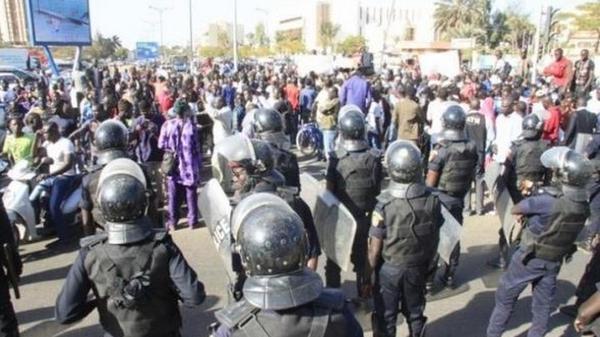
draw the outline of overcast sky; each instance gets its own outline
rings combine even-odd
[[[189,0],[89,0],[93,33],[98,31],[106,35],[119,35],[126,47],[133,48],[136,41],[160,41],[159,14],[148,6],[166,8],[163,17],[164,42],[168,45],[180,45],[187,44],[189,40]],[[267,20],[271,22],[282,7],[293,6],[302,0],[238,0],[238,22],[244,25],[247,34],[259,22]],[[225,20],[232,21],[233,13],[233,0],[192,0],[193,33],[196,40],[206,25],[214,21]],[[518,6],[526,13],[532,13],[537,10],[543,5],[549,5],[572,10],[576,5],[586,2],[586,0],[495,0],[494,4],[497,9]],[[374,4],[391,4],[392,0],[363,0],[363,3]],[[268,14],[263,11],[256,10],[258,8],[266,10]]]

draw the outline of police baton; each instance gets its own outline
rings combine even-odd
[[[11,247],[8,243],[4,243],[2,246],[5,259],[5,263],[7,270],[8,278],[9,282],[12,286],[16,299],[20,299],[20,293],[18,283],[18,276],[16,271],[16,267],[14,264],[15,259],[13,251]]]

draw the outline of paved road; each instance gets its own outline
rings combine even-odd
[[[466,218],[462,244],[463,254],[456,281],[468,286],[469,290],[456,296],[428,303],[425,314],[429,317],[428,337],[483,337],[493,305],[495,287],[499,274],[485,266],[485,261],[493,256],[499,223],[496,216],[477,216]],[[44,247],[46,241],[22,246],[22,253],[25,259],[24,273],[21,284],[22,299],[14,301],[23,337],[41,337],[58,336],[81,337],[102,336],[102,331],[98,324],[98,316],[95,312],[79,323],[68,326],[59,326],[52,320],[54,302],[69,268],[76,255],[75,251],[56,255],[48,254]],[[178,230],[172,235],[184,254],[205,285],[208,296],[204,304],[197,308],[183,308],[183,336],[207,336],[207,325],[214,320],[214,312],[226,303],[225,276],[206,228],[191,230],[186,228]],[[557,304],[575,301],[572,297],[577,282],[590,255],[577,252],[572,262],[564,266],[559,278]],[[526,332],[531,316],[530,311],[531,297],[528,289],[518,302],[506,336],[526,337]],[[570,320],[556,311],[552,316],[549,337],[577,336],[569,325]],[[350,297],[354,296],[353,275],[344,274],[344,287]],[[306,170],[318,173],[319,165],[309,164]],[[397,333],[401,336],[408,334],[404,324]],[[319,274],[324,275],[321,266]],[[325,264],[322,257],[320,265]]]

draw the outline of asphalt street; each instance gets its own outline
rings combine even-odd
[[[427,303],[426,314],[429,318],[426,336],[435,337],[484,337],[490,313],[493,309],[495,289],[500,273],[486,266],[486,261],[494,256],[495,248],[498,238],[499,221],[496,215],[466,217],[462,240],[462,255],[457,280],[464,292],[454,296]],[[13,300],[20,325],[22,337],[47,337],[51,336],[74,337],[102,336],[103,332],[98,323],[98,314],[94,312],[81,322],[67,326],[58,325],[54,320],[54,303],[69,269],[77,254],[75,250],[57,255],[49,252],[45,246],[50,240],[20,246],[25,264],[21,284],[22,299]],[[183,337],[208,336],[207,327],[214,319],[214,313],[228,302],[225,288],[226,276],[206,228],[191,230],[184,226],[173,233],[174,239],[205,286],[208,295],[203,305],[195,308],[182,307],[183,325]],[[579,251],[570,262],[563,267],[559,276],[556,306],[574,301],[573,293],[590,255]],[[525,337],[531,317],[531,294],[528,288],[519,300],[505,336],[512,337]],[[570,319],[556,311],[551,316],[549,337],[577,336],[570,324]],[[354,276],[350,273],[343,273],[344,289],[349,297],[355,297]],[[322,170],[321,163],[305,162],[302,169],[318,176]],[[406,325],[401,325],[397,335],[404,336],[408,333]],[[322,255],[319,274],[324,275],[322,267],[326,261]]]

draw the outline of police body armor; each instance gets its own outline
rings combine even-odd
[[[452,196],[462,198],[470,188],[473,180],[478,159],[477,151],[474,143],[466,141],[461,141],[457,142],[441,142],[439,146],[448,150],[448,156],[439,179],[438,189]]]
[[[575,242],[586,221],[590,214],[589,204],[584,193],[577,193],[580,197],[573,198],[561,193],[556,196],[557,200],[553,208],[550,220],[550,225],[544,232],[539,235],[535,234],[528,229],[524,231],[521,244],[526,248],[526,258],[538,258],[553,262],[562,262],[564,258],[573,254],[577,249]]]
[[[374,172],[377,164],[380,159],[379,155],[373,150],[368,150],[360,152],[350,152],[343,150],[337,150],[336,154],[338,161],[336,168],[340,174],[340,181],[336,181],[334,194],[355,216],[358,214],[365,215],[365,213],[372,211],[375,206],[376,200],[374,197],[379,191],[377,187],[380,183],[374,180]]]
[[[383,244],[382,256],[385,262],[397,266],[417,266],[428,265],[435,256],[439,240],[439,228],[436,228],[434,216],[441,213],[441,205],[438,198],[426,190],[416,195],[411,195],[407,198],[394,196],[390,191],[385,191],[377,198],[379,202],[377,209],[383,216],[387,234]]]
[[[518,182],[525,180],[528,180],[534,182],[542,182],[546,171],[546,169],[542,164],[540,158],[543,152],[547,150],[547,146],[540,140],[530,140],[523,139],[514,143],[518,152],[516,157],[516,161],[514,164]]]
[[[170,238],[165,231],[157,231],[153,237],[134,245],[112,245],[107,243],[105,235],[97,235],[82,240],[82,247],[89,250],[84,262],[85,268],[93,284],[92,288],[96,298],[101,323],[104,329],[114,337],[126,336],[131,337],[162,337],[179,336],[179,330],[181,323],[178,306],[178,295],[173,289],[169,274],[169,252],[165,244]]]
[[[215,314],[218,321],[232,331],[231,337],[303,337],[310,336],[337,337],[351,335],[346,330],[346,322],[343,313],[345,302],[344,294],[337,290],[324,290],[317,299],[307,304],[295,308],[278,311],[264,311],[243,300],[221,310]]]
[[[292,152],[279,148],[273,147],[274,164],[274,168],[282,174],[285,178],[287,186],[292,186],[300,189],[300,171],[297,158]]]

